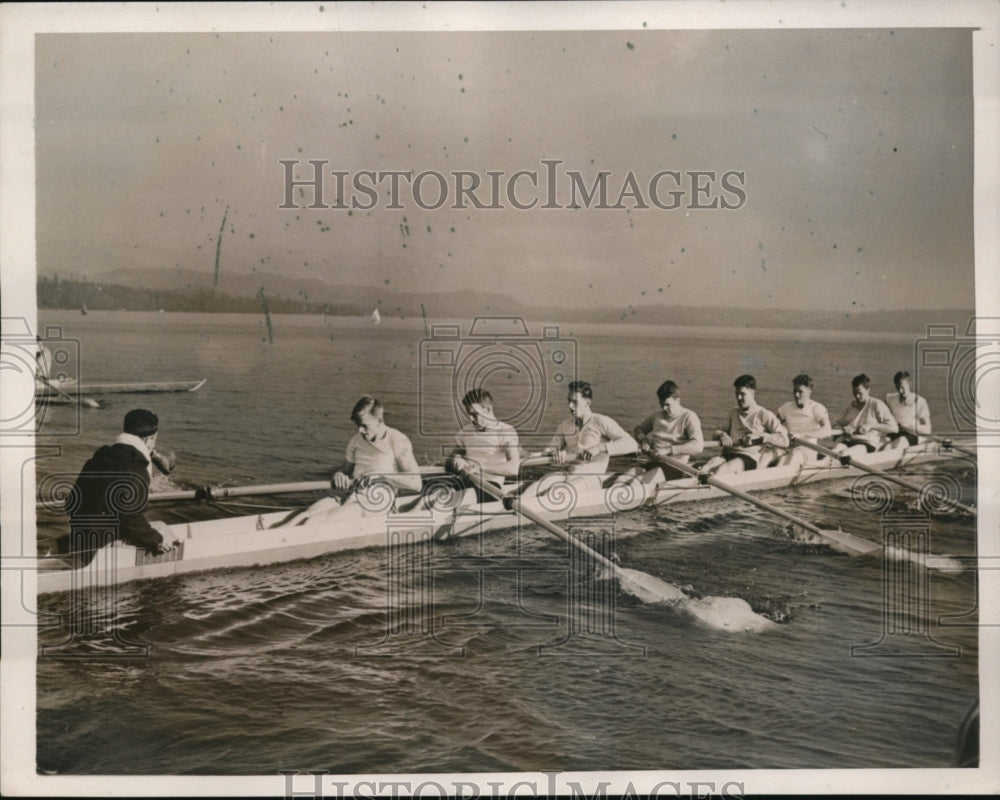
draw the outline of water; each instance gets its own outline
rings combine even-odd
[[[70,774],[275,774],[278,769],[324,769],[334,773],[758,768],[943,767],[952,764],[957,725],[979,691],[974,576],[930,573],[930,606],[908,635],[884,631],[882,566],[876,557],[853,558],[792,539],[783,522],[733,498],[697,504],[636,511],[614,519],[615,551],[622,565],[667,580],[693,596],[740,596],[776,624],[758,635],[713,630],[666,606],[644,604],[586,575],[579,594],[567,590],[566,545],[537,528],[434,546],[432,610],[414,587],[400,610],[411,629],[387,627],[385,550],[344,553],[263,568],[221,570],[123,586],[100,635],[70,645],[82,659],[38,658],[37,760],[42,771]],[[97,445],[113,439],[128,408],[145,405],[161,415],[160,447],[178,453],[178,469],[153,488],[326,479],[342,459],[353,401],[367,391],[383,399],[389,423],[411,436],[419,462],[438,460],[453,418],[446,394],[449,378],[423,374],[421,340],[436,321],[386,319],[376,328],[367,320],[278,316],[270,320],[248,316],[92,312],[85,317],[47,311],[41,320],[80,340],[84,381],[209,379],[197,394],[110,397],[102,410],[48,408],[41,434],[78,433],[39,441],[60,445],[59,454],[37,460],[38,474],[75,473]],[[860,370],[872,375],[874,394],[890,390],[892,373],[913,364],[913,337],[777,331],[737,332],[575,324],[559,329],[559,349],[578,358],[579,374],[594,383],[595,407],[630,427],[655,408],[655,389],[664,378],[675,379],[710,431],[732,404],[731,379],[745,370],[757,375],[760,402],[772,409],[790,395],[790,377],[804,369],[816,379],[815,397],[836,414],[849,399],[849,379]],[[766,498],[820,524],[878,541],[882,520],[854,507],[849,481],[770,492]],[[507,367],[488,376],[501,415],[518,412],[514,398],[535,390],[540,433],[567,414],[563,398]],[[930,520],[931,549],[938,554],[975,555],[975,522],[951,514]],[[975,469],[958,460],[931,468],[958,480],[965,500],[975,502]],[[944,379],[920,384],[940,429],[948,429]],[[170,521],[224,513],[181,502],[160,512]],[[39,632],[42,644],[58,644],[67,634],[59,623]],[[95,655],[148,646],[146,657],[95,659]],[[41,514],[39,536],[58,534],[61,517]],[[899,492],[895,512],[915,514],[914,500]],[[46,596],[41,611],[63,613],[65,600]],[[515,550],[522,557],[520,573],[509,566]],[[537,370],[554,385],[554,365]],[[910,658],[885,657],[902,646]]]

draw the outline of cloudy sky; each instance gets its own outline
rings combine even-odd
[[[854,310],[973,306],[972,32],[960,29],[825,29],[819,30],[436,32],[42,34],[35,40],[38,271],[72,278],[128,266],[213,271],[222,218],[226,216],[219,270],[324,278],[331,283],[387,285],[410,292],[480,288],[556,305],[620,305],[653,302]],[[398,208],[389,208],[388,181],[372,209],[313,209],[311,188],[295,195],[302,208],[280,209],[285,193],[283,160],[299,160],[298,178],[312,175],[311,158],[347,174],[347,200],[371,201],[349,187],[360,171],[454,172],[501,172],[500,187],[519,169],[538,173],[539,190],[522,177],[516,187],[519,201],[540,200],[531,210],[483,208],[455,209],[453,186],[444,207],[421,208],[404,182]],[[612,206],[631,172],[649,209],[626,197],[621,208],[541,208],[547,193],[545,160],[559,160],[559,205],[569,206],[569,170],[591,183],[604,170]],[[681,208],[656,208],[647,193],[651,177],[665,170],[681,173]],[[742,172],[742,197],[707,179],[709,194],[693,197],[687,172]],[[664,206],[675,186],[669,176],[658,185]],[[739,208],[688,208],[716,198]],[[327,179],[324,204],[336,204],[335,183]],[[437,199],[437,183],[427,181],[423,198]]]

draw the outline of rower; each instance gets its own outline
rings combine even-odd
[[[813,381],[808,374],[800,374],[792,379],[793,399],[781,405],[777,412],[778,418],[788,431],[791,437],[815,442],[833,435],[827,408],[811,398]],[[806,464],[810,461],[814,461],[821,456],[806,448],[794,445],[776,462],[781,466]]]
[[[284,524],[294,517],[296,526],[308,522],[324,522],[346,515],[367,516],[366,511],[359,501],[358,494],[368,491],[376,485],[395,496],[398,492],[419,493],[422,488],[422,480],[409,438],[401,432],[384,424],[384,407],[375,397],[365,395],[355,404],[350,417],[358,429],[347,445],[344,463],[332,478],[333,488],[347,493],[342,499],[332,496],[321,498],[300,514],[296,513],[278,524]]]
[[[640,481],[649,488],[663,481],[683,477],[685,474],[657,460],[660,456],[671,456],[687,463],[691,457],[700,454],[704,447],[701,423],[697,414],[682,405],[678,386],[673,380],[666,380],[656,389],[660,410],[652,414],[636,426],[633,432],[641,453],[650,456],[646,464],[629,469],[624,476],[641,476]]]
[[[897,391],[886,394],[886,403],[899,428],[897,432],[888,436],[890,440],[884,449],[898,449],[919,443],[920,436],[932,433],[929,407],[925,399],[913,392],[911,374],[906,371],[900,371],[895,374],[893,380]]]
[[[833,449],[842,456],[854,457],[879,450],[887,444],[890,435],[898,432],[898,423],[885,402],[870,396],[870,379],[863,373],[852,378],[852,390],[855,400],[846,407],[835,423],[842,429],[841,440]]]
[[[446,462],[446,470],[464,477],[471,473],[502,489],[505,479],[518,475],[520,455],[517,431],[510,425],[495,418],[492,393],[483,388],[475,388],[466,393],[461,402],[463,410],[470,420],[456,435],[455,447]],[[493,500],[476,489],[470,488],[471,495],[466,502]]]
[[[556,464],[568,466],[565,472],[551,473],[526,489],[521,498],[527,503],[543,496],[558,483],[569,481],[582,491],[600,487],[601,477],[607,471],[610,458],[635,452],[638,448],[637,442],[613,418],[592,411],[593,389],[587,381],[574,381],[568,385],[568,403],[572,416],[561,423],[545,452],[551,453]]]
[[[782,448],[787,448],[789,441],[787,430],[776,415],[756,402],[756,382],[753,376],[744,373],[733,382],[737,406],[731,410],[725,424],[714,433],[723,448],[723,454],[712,458],[703,466],[701,472],[719,475],[735,474],[740,472],[769,466],[780,457]]]

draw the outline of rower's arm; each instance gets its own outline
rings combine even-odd
[[[423,487],[422,479],[420,475],[420,468],[414,456],[411,443],[406,438],[397,451],[396,457],[397,473],[393,474],[386,473],[381,476],[398,488],[415,493],[419,493]]]
[[[652,430],[652,417],[648,417],[635,427],[632,434],[640,448],[643,444],[648,442],[648,435]]]
[[[341,467],[335,473],[332,478],[332,482],[334,487],[341,490],[347,490],[350,486],[355,469],[355,464],[349,460],[345,460]]]
[[[505,460],[496,464],[490,466],[490,471],[496,474],[508,477],[518,475],[521,459],[519,443],[516,436],[512,436],[503,443],[503,449]]]
[[[615,421],[610,418],[606,418],[602,433],[608,441],[605,443],[606,451],[609,456],[618,456],[636,452],[638,449],[638,444],[633,436],[628,433]]]
[[[672,445],[671,450],[673,455],[698,455],[704,450],[704,441],[700,421],[696,415],[692,413],[689,417],[687,424],[685,428],[686,441]]]
[[[896,433],[900,430],[898,423],[886,404],[877,401],[875,407],[873,416],[875,422],[869,426],[874,430],[887,434]]]
[[[916,433],[921,434],[928,434],[932,433],[930,414],[928,405],[924,399],[920,398],[917,402],[917,426]]]
[[[821,439],[833,436],[833,431],[827,409],[823,408],[817,411],[817,420],[818,428],[810,434],[817,439]]]
[[[839,427],[844,434],[851,434],[854,429],[854,424],[857,414],[853,404],[849,404],[838,418],[834,422],[835,426]]]
[[[733,445],[735,437],[734,434],[734,420],[735,414],[731,411],[728,415],[723,425],[716,429],[712,438],[719,441],[725,447],[729,447]]]
[[[787,430],[775,414],[769,411],[764,420],[764,432],[761,437],[764,444],[772,445],[783,448],[787,448],[789,444],[789,438]]]

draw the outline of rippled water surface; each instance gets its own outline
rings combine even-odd
[[[589,570],[570,574],[566,545],[538,527],[439,544],[413,555],[421,567],[389,604],[386,550],[364,550],[251,569],[219,570],[121,586],[113,615],[97,608],[98,634],[66,644],[67,618],[57,618],[38,634],[47,651],[37,662],[37,761],[44,772],[83,774],[273,774],[282,769],[377,772],[949,766],[953,759],[957,725],[978,693],[975,576],[928,571],[929,592],[902,617],[889,614],[883,590],[896,575],[875,556],[853,557],[794,539],[782,521],[732,498],[633,512],[594,525],[612,535],[619,564],[669,581],[694,597],[737,596],[775,624],[757,635],[712,629],[670,605],[641,604]],[[80,340],[84,381],[209,379],[197,394],[109,397],[100,409],[49,408],[41,433],[80,431],[37,461],[38,474],[75,473],[96,446],[115,437],[126,410],[143,404],[161,415],[160,447],[178,453],[178,468],[155,489],[329,478],[352,431],[348,412],[359,395],[369,391],[384,400],[388,422],[411,436],[420,462],[436,461],[454,417],[441,381],[422,374],[426,322],[274,317],[270,342],[265,321],[250,315],[99,313],[70,319],[49,311],[41,319]],[[666,377],[676,380],[708,430],[719,424],[731,403],[731,380],[742,371],[757,375],[760,402],[773,409],[790,395],[790,377],[804,369],[816,379],[815,396],[836,414],[849,399],[850,378],[862,370],[873,376],[873,393],[884,395],[896,370],[913,367],[913,339],[800,332],[727,332],[576,325],[559,330],[563,347],[595,389],[595,407],[630,428],[655,408],[655,388]],[[855,506],[851,479],[766,493],[767,500],[815,522],[877,541],[889,520]],[[911,530],[929,531],[932,552],[962,557],[975,554],[975,521],[961,513],[922,517],[913,497],[898,489],[891,510]],[[967,502],[975,503],[976,465],[958,458],[919,469],[955,480]],[[245,503],[221,509],[183,502],[156,510],[168,521],[253,512]],[[524,372],[491,375],[500,414],[512,414]],[[537,427],[546,432],[567,413],[561,393],[538,394]],[[940,429],[950,429],[943,378],[921,383]],[[63,518],[41,514],[39,537],[58,534]],[[45,596],[40,610],[65,615],[66,598]],[[296,498],[264,498],[263,504],[294,503]]]

